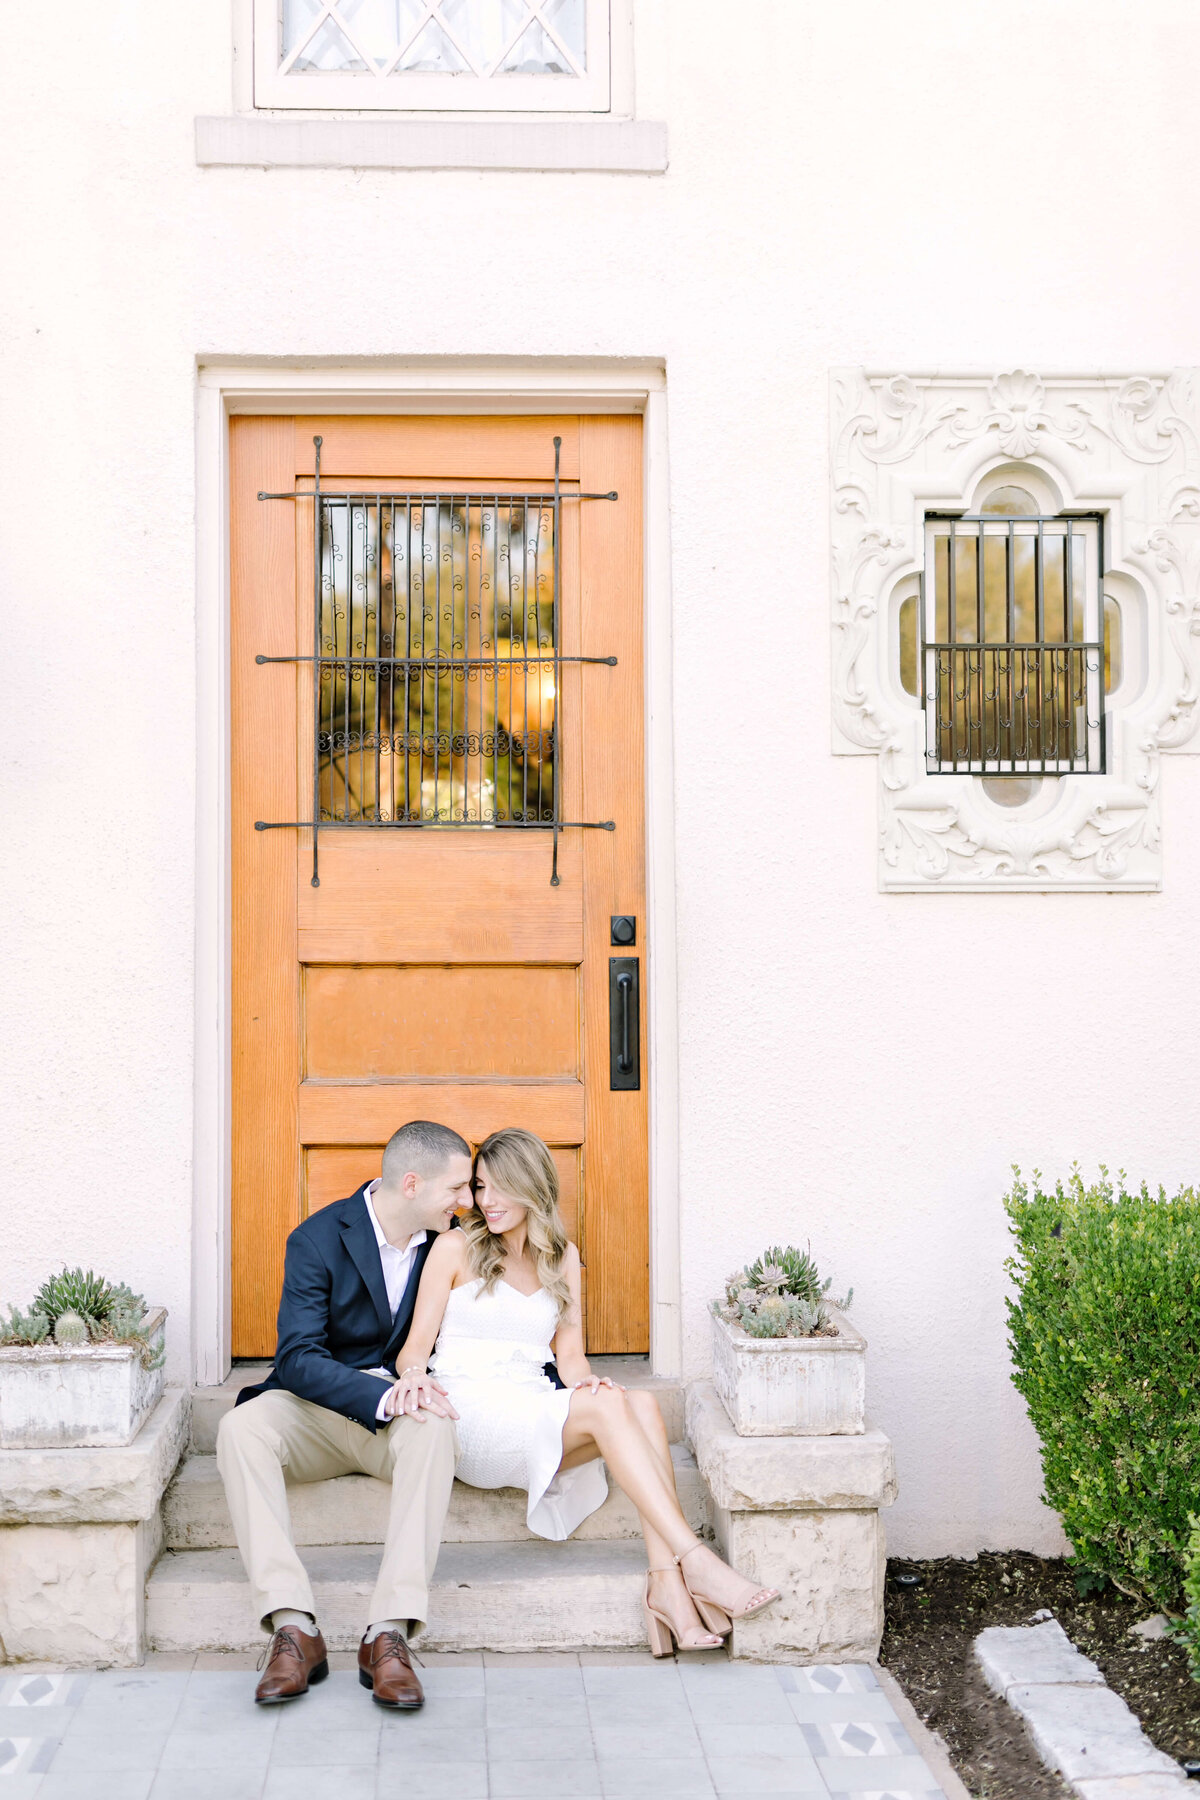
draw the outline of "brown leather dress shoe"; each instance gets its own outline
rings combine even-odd
[[[285,1701],[305,1693],[310,1685],[323,1681],[329,1672],[326,1645],[319,1632],[311,1635],[294,1627],[285,1627],[276,1632],[264,1654],[265,1667],[255,1693],[256,1703],[269,1704]]]
[[[365,1638],[361,1641],[358,1656],[360,1684],[371,1689],[375,1701],[384,1706],[413,1710],[420,1708],[424,1702],[423,1690],[411,1663],[409,1650],[401,1632],[387,1629],[372,1640]]]

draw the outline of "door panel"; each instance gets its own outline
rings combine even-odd
[[[611,915],[635,914],[644,957],[640,471],[640,422],[635,419],[237,419],[231,428],[234,958],[234,1354],[270,1354],[285,1235],[298,1220],[377,1174],[382,1143],[409,1118],[439,1118],[476,1144],[500,1125],[523,1124],[547,1139],[559,1164],[564,1214],[585,1258],[588,1346],[598,1352],[648,1348],[646,1093],[609,1089],[608,961]],[[321,659],[313,665],[315,556],[312,499],[260,501],[257,493],[312,493],[313,435],[322,437]],[[547,800],[557,785],[560,819],[615,823],[615,830],[565,828],[559,838],[555,887]],[[311,819],[315,793],[322,808],[317,886],[311,830],[253,827]],[[561,437],[557,591],[551,509],[555,435]],[[575,499],[575,487],[618,495],[618,501]],[[556,661],[561,657],[617,657],[616,665]]]
[[[580,1075],[578,968],[503,967],[340,967],[316,965],[305,970],[306,1077],[432,1078],[453,1067],[461,1078],[491,1076],[502,1044],[506,1071],[513,1077],[547,1077],[576,1080]]]

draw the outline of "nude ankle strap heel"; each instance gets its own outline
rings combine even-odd
[[[714,1634],[712,1625],[704,1618],[707,1629],[714,1639],[713,1643],[688,1645],[679,1640],[674,1627],[665,1615],[652,1606],[650,1599],[650,1578],[655,1573],[669,1573],[674,1571],[663,1569],[648,1569],[643,1597],[643,1613],[650,1650],[653,1657],[659,1659],[672,1656],[677,1644],[681,1652],[719,1647],[721,1640],[720,1634]]]
[[[778,1589],[762,1588],[752,1595],[746,1605],[732,1613],[709,1596],[697,1590],[682,1567],[685,1558],[695,1550],[708,1547],[698,1542],[685,1551],[675,1556],[673,1560],[680,1569],[694,1604],[709,1631],[728,1635],[734,1622],[751,1618],[764,1611],[781,1597]]]

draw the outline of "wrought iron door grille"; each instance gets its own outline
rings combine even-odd
[[[553,825],[555,819],[557,686],[553,499],[530,495],[494,497],[434,494],[398,497],[343,496],[323,498],[318,731],[319,819],[344,825],[389,823]]]
[[[313,669],[313,820],[257,823],[256,829],[313,828],[313,886],[319,885],[318,834],[323,827],[543,829],[554,833],[551,882],[557,886],[558,834],[566,828],[615,829],[612,821],[567,821],[562,818],[561,711],[563,662],[615,665],[616,657],[563,656],[560,618],[561,510],[564,500],[616,500],[617,494],[563,493],[559,473],[560,439],[554,438],[554,492],[489,494],[454,492],[329,494],[320,487],[320,437],[316,437],[314,491],[258,496],[312,502],[314,509],[314,635],[312,656],[257,656],[258,664],[311,662]]]
[[[926,718],[926,766],[929,773],[976,773],[990,776],[1105,772],[1102,522],[1098,517],[929,517],[926,523],[926,564],[922,604],[922,697]]]

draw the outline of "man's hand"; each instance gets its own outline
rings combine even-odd
[[[423,1413],[427,1412],[456,1421],[459,1416],[450,1403],[446,1390],[427,1373],[414,1370],[407,1371],[398,1378],[384,1400],[383,1409],[386,1417],[391,1418],[407,1414],[424,1423]]]

